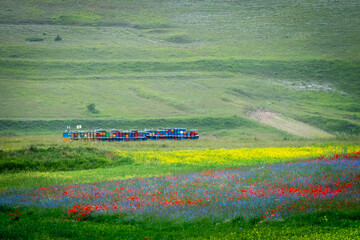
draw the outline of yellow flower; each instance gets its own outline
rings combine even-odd
[[[152,164],[177,164],[179,163],[193,165],[220,164],[223,165],[241,165],[263,163],[270,163],[288,161],[292,161],[300,159],[313,159],[322,156],[331,156],[335,154],[348,153],[358,151],[360,151],[360,146],[348,146],[346,147],[340,146],[327,146],[288,147],[259,148],[221,149],[191,150],[161,151],[141,151],[137,152],[125,151],[118,151],[117,154],[124,157],[131,157],[137,162]]]

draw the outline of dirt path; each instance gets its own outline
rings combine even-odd
[[[324,131],[304,123],[277,113],[262,109],[254,112],[249,113],[250,117],[260,122],[278,129],[289,133],[294,135],[309,138],[330,138],[334,137],[334,136]]]

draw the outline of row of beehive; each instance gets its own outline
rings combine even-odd
[[[169,140],[176,140],[195,139],[199,139],[198,130],[190,130],[188,131],[184,128],[168,128],[164,129],[156,130],[150,129],[146,129],[142,131],[135,130],[125,131],[113,129],[108,132],[105,130],[101,129],[86,131],[65,131],[63,134],[63,140],[66,141],[77,140],[100,141],[134,141],[155,140],[162,140],[160,139]]]

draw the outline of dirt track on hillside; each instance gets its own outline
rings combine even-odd
[[[334,136],[324,131],[302,122],[288,117],[283,115],[279,113],[273,112],[263,109],[259,109],[255,111],[248,113],[250,117],[262,123],[297,136],[308,138],[330,138]]]

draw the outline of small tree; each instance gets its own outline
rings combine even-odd
[[[91,103],[92,104],[87,105],[87,109],[92,113],[96,114],[99,113],[99,109],[98,111],[95,107],[95,104]]]
[[[62,39],[58,34],[54,40],[57,41],[61,41]]]

